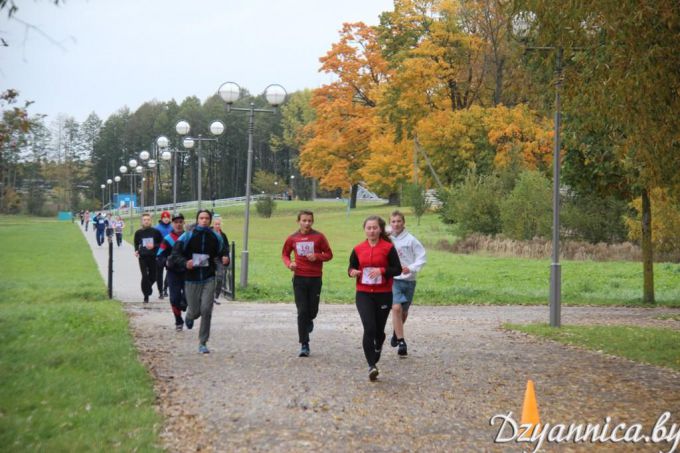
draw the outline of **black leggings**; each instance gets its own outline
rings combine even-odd
[[[156,258],[152,255],[147,256],[139,256],[139,262],[140,270],[142,275],[141,282],[141,287],[143,295],[146,297],[150,296],[152,292],[153,285],[156,279]]]
[[[318,313],[322,283],[321,277],[309,277],[293,276],[293,285],[297,310],[297,316],[299,339],[300,344],[309,342],[309,328],[311,323],[316,317]]]
[[[363,350],[369,367],[375,366],[377,356],[376,349],[381,350],[386,337],[384,330],[392,305],[392,292],[378,293],[372,293],[356,291],[356,304],[364,330],[363,335]]]

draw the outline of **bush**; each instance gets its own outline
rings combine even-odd
[[[624,242],[627,238],[627,232],[624,220],[627,210],[626,202],[612,197],[603,198],[592,194],[578,195],[570,198],[565,202],[561,220],[563,226],[562,230],[567,232],[566,236],[572,238],[586,241],[593,244],[604,242],[610,244]]]
[[[275,202],[271,196],[267,195],[257,199],[256,205],[256,209],[258,213],[261,217],[267,218],[271,217],[276,206]]]
[[[430,203],[426,196],[424,187],[417,184],[410,184],[404,188],[404,192],[406,204],[412,208],[413,212],[417,219],[417,224],[420,225],[420,219],[428,209],[430,207]]]
[[[552,194],[550,181],[541,174],[534,171],[526,171],[521,174],[514,188],[507,198],[500,203],[501,220],[504,234],[513,239],[529,240],[535,237],[549,237],[552,224]]]
[[[456,223],[460,236],[475,232],[486,234],[497,234],[500,230],[500,213],[499,204],[500,186],[498,178],[492,175],[478,176],[474,173],[469,173],[463,182],[441,196],[443,204],[439,214],[446,223]]]

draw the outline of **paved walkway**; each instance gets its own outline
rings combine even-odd
[[[541,420],[552,423],[602,423],[610,415],[616,422],[641,423],[649,431],[663,411],[671,411],[677,424],[680,411],[680,373],[541,340],[501,329],[501,322],[545,321],[548,317],[547,307],[452,306],[448,307],[414,306],[408,324],[409,358],[400,360],[388,345],[380,363],[380,382],[370,384],[362,352],[360,321],[352,305],[322,305],[312,338],[312,357],[305,359],[297,358],[294,304],[225,303],[215,307],[209,356],[196,353],[198,330],[175,332],[168,302],[154,299],[146,306],[140,303],[139,272],[130,245],[115,249],[115,296],[125,304],[141,357],[155,379],[159,410],[167,417],[162,436],[169,451],[515,451],[531,451],[534,446],[513,444],[496,445],[492,442],[500,426],[490,427],[489,418],[512,411],[518,420],[527,379],[535,380]],[[564,308],[563,323],[617,323],[676,326],[677,322],[654,319],[665,309],[588,308]],[[664,443],[656,445],[597,445],[596,451],[668,451],[671,447]],[[548,445],[543,451],[593,451],[593,444]],[[95,245],[93,232],[86,234],[100,267],[106,263],[106,253]]]

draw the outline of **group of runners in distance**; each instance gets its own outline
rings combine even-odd
[[[141,287],[144,303],[148,303],[156,282],[160,300],[169,297],[176,330],[192,329],[196,319],[200,319],[198,352],[205,354],[210,352],[207,346],[209,340],[213,305],[217,303],[225,276],[225,267],[231,262],[228,238],[222,230],[221,218],[208,210],[198,210],[195,223],[187,226],[183,215],[163,211],[157,225],[153,226],[151,215],[146,213],[141,216],[141,228],[135,231],[133,245],[141,273]],[[377,367],[386,338],[385,329],[388,318],[391,312],[393,329],[390,344],[401,358],[408,356],[404,327],[415,292],[417,275],[426,263],[426,251],[420,242],[405,229],[405,215],[398,210],[390,214],[390,230],[382,218],[374,215],[366,218],[363,223],[365,239],[351,250],[347,275],[355,280],[356,287],[355,302],[363,328],[362,344],[370,380],[375,381],[380,373]],[[310,338],[318,312],[322,285],[323,264],[334,257],[326,236],[313,228],[314,216],[313,211],[303,210],[297,214],[298,229],[285,240],[282,251],[282,262],[293,274],[292,284],[297,312],[298,339],[300,344],[299,357],[310,357]],[[122,221],[118,240],[118,221],[97,213],[93,221],[96,228],[100,223],[115,231],[119,245],[122,238]],[[90,215],[87,211],[81,214],[81,223],[87,229]]]

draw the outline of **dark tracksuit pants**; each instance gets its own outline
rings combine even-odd
[[[381,350],[386,337],[384,329],[392,307],[392,292],[378,293],[372,293],[356,291],[356,305],[360,316],[364,331],[362,344],[365,356],[369,367],[375,366],[378,358],[376,350]]]
[[[116,234],[115,232],[117,245],[119,248],[122,243],[123,233],[121,232],[119,233],[117,231]]]
[[[139,260],[139,264],[142,277],[141,280],[141,286],[142,292],[144,296],[150,296],[152,292],[153,285],[156,279],[156,258],[152,255],[140,255]]]
[[[300,343],[309,343],[309,328],[311,323],[316,317],[318,312],[322,282],[321,277],[311,277],[293,276],[293,284],[297,314],[298,330]]]
[[[182,325],[183,321],[181,316],[182,308],[183,306],[186,310],[186,301],[184,279],[183,274],[177,274],[167,270],[167,280],[169,293],[169,297],[172,310],[175,317],[175,325]]]
[[[104,236],[105,232],[103,229],[97,228],[96,229],[96,237],[97,243],[98,245],[102,245],[104,242]]]

